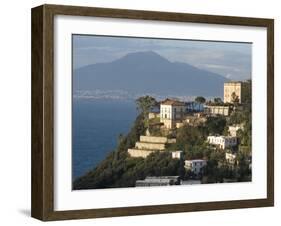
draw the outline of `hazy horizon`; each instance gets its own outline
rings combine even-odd
[[[147,38],[100,36],[77,35],[73,35],[73,68],[76,69],[85,66],[98,63],[106,63],[114,61],[123,57],[130,53],[152,51],[172,62],[180,62],[189,64],[198,68],[219,74],[230,80],[245,80],[251,78],[251,63],[252,49],[250,43],[219,42],[209,41],[178,40]]]

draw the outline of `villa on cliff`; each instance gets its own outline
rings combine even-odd
[[[160,126],[162,130],[170,130],[175,128],[179,128],[179,124],[188,123],[186,120],[188,109],[188,104],[177,100],[169,99],[160,102],[160,109],[153,108],[149,113],[148,118],[150,120],[158,119],[159,121],[153,124],[155,126]],[[128,149],[128,154],[132,157],[140,157],[145,158],[149,155],[154,152],[160,151],[165,151],[170,144],[176,143],[176,138],[169,138],[165,136],[155,136],[151,135],[148,128],[145,136],[140,136],[139,141],[135,142],[135,147]],[[175,150],[171,152],[170,150],[172,158],[177,159],[181,159],[183,153],[179,150]]]
[[[186,104],[183,102],[175,100],[170,99],[166,99],[160,103],[160,122],[164,124],[164,126],[168,129],[174,128],[175,127],[177,122],[181,122],[185,114],[186,110]]]
[[[202,113],[204,109],[201,105],[195,102],[184,102],[172,99],[167,99],[161,102],[160,103],[160,115],[159,113],[160,122],[163,123],[163,127],[167,129],[179,128],[185,124],[193,125],[194,126],[199,124],[205,121],[204,118],[203,120],[204,116]]]

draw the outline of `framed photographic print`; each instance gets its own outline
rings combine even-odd
[[[274,23],[272,19],[251,18],[98,8],[51,5],[43,5],[32,9],[32,216],[45,221],[54,220],[107,217],[225,209],[274,206],[274,49]]]

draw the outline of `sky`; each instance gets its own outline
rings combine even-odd
[[[96,63],[111,62],[124,56],[129,53],[136,52],[153,51],[164,57],[172,62],[180,62],[187,63],[196,67],[217,73],[231,80],[243,80],[251,78],[252,44],[248,43],[221,42],[207,41],[181,40],[159,39],[127,37],[97,36],[91,35],[73,35],[73,65],[74,69]]]

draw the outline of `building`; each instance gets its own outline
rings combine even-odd
[[[196,159],[194,160],[185,160],[185,165],[184,167],[188,170],[189,170],[195,174],[198,174],[202,172],[203,167],[207,165],[207,161],[202,159]]]
[[[231,125],[233,126],[229,126],[228,130],[231,137],[232,136],[236,137],[237,135],[237,131],[239,130],[243,130],[243,125]]]
[[[231,164],[235,164],[236,160],[236,154],[227,152],[225,154],[225,158],[227,162]]]
[[[149,112],[148,117],[150,119],[159,118],[160,116],[160,114],[158,113],[153,112]]]
[[[143,180],[137,180],[136,183],[136,187],[142,187],[159,186],[166,186],[175,185],[179,185],[181,184],[180,177],[178,176],[162,176],[158,177],[154,176],[156,177],[147,177]]]
[[[195,185],[202,184],[201,180],[197,179],[198,180],[194,179],[191,179],[187,180],[183,180],[181,181],[181,185]]]
[[[229,136],[209,136],[208,135],[207,140],[209,143],[217,146],[221,149],[225,149],[229,147],[232,147],[237,145],[237,137]]]
[[[205,114],[218,115],[229,116],[230,112],[230,106],[226,106],[214,105],[205,105],[204,108],[204,112]]]
[[[205,114],[202,110],[202,112],[198,112],[193,114],[195,117],[200,118],[205,118]]]
[[[160,116],[160,110],[159,106],[153,106],[149,111],[148,118],[150,119],[159,118]]]
[[[184,122],[187,124],[191,126],[197,126],[201,124],[203,124],[207,121],[207,117],[203,116],[201,113],[199,116],[197,112],[197,115],[189,115],[185,117]]]
[[[246,82],[236,81],[232,81],[234,82],[228,82],[224,83],[224,103],[233,103],[233,93],[237,96],[239,104],[244,103],[245,99],[246,90],[250,88],[249,87],[250,83]]]
[[[160,122],[164,124],[164,127],[168,129],[175,128],[177,122],[181,122],[185,114],[186,108],[186,107],[185,103],[177,100],[167,99],[160,103]]]
[[[183,155],[183,151],[174,151],[170,152],[172,153],[172,159],[182,159]]]
[[[202,112],[204,110],[203,105],[203,104],[193,101],[190,101],[185,103],[186,105],[186,111],[191,113],[194,112],[192,113],[197,112]]]
[[[152,136],[140,136],[140,141],[139,141],[135,143],[135,147],[133,148],[128,149],[128,153],[130,156],[131,157],[140,157],[145,158],[149,155],[154,152],[161,151],[165,151],[167,145],[174,143],[176,143],[176,139],[172,138]]]
[[[184,123],[182,122],[176,122],[176,128],[180,128],[184,126]]]

